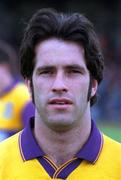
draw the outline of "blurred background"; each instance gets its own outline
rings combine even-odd
[[[93,22],[96,31],[99,37],[103,52],[105,60],[105,66],[104,79],[100,86],[98,91],[99,93],[99,98],[97,103],[92,109],[92,116],[99,126],[101,130],[108,135],[121,142],[121,74],[120,76],[121,68],[121,0],[111,0],[113,1],[105,0],[98,1],[94,0],[59,0],[23,0],[19,1],[13,0],[0,0],[0,39],[4,40],[11,44],[18,54],[21,41],[26,24],[32,15],[37,9],[45,7],[50,7],[55,8],[60,11],[68,12],[79,12],[83,14],[89,18]],[[14,63],[17,77],[21,78],[19,71],[19,65],[18,61]]]

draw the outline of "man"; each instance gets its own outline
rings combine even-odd
[[[93,105],[96,99],[96,94],[98,86],[102,79],[103,67],[103,57],[101,53],[97,37],[93,29],[93,26],[87,18],[77,13],[69,15],[63,14],[50,9],[42,9],[33,15],[26,29],[22,43],[20,52],[21,66],[21,72],[26,81],[31,92],[34,104],[36,108],[35,117],[31,119],[25,129],[0,145],[0,179],[29,179],[33,180],[38,179],[44,180],[48,179],[60,179],[73,180],[84,179],[88,180],[92,179],[101,180],[117,180],[121,179],[121,145],[101,133],[97,128],[95,124],[91,119],[90,106]]]
[[[2,41],[0,41],[0,141],[1,141],[9,137],[22,129],[26,123],[27,119],[27,117],[30,118],[34,113],[34,107],[30,98],[30,95],[27,88],[25,84],[17,80],[17,79],[14,67],[17,69],[15,65],[16,57],[16,53],[14,49],[6,42]]]

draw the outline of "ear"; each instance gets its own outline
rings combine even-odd
[[[92,82],[91,97],[92,97],[96,94],[98,86],[98,84],[97,80],[93,79]]]

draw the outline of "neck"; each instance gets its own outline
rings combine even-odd
[[[35,127],[34,131],[35,137],[39,145],[45,153],[58,167],[67,161],[73,158],[79,150],[80,150],[87,140],[90,134],[91,128],[91,120],[90,118],[86,118],[80,122],[77,126],[67,131],[62,132],[58,132],[53,130],[49,128],[39,120],[39,124],[38,122],[37,124],[38,120],[37,121],[35,117]]]

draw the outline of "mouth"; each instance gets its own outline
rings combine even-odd
[[[66,98],[54,98],[49,101],[49,105],[57,106],[61,106],[59,107],[64,106],[68,106],[73,104],[73,103],[70,99]]]

